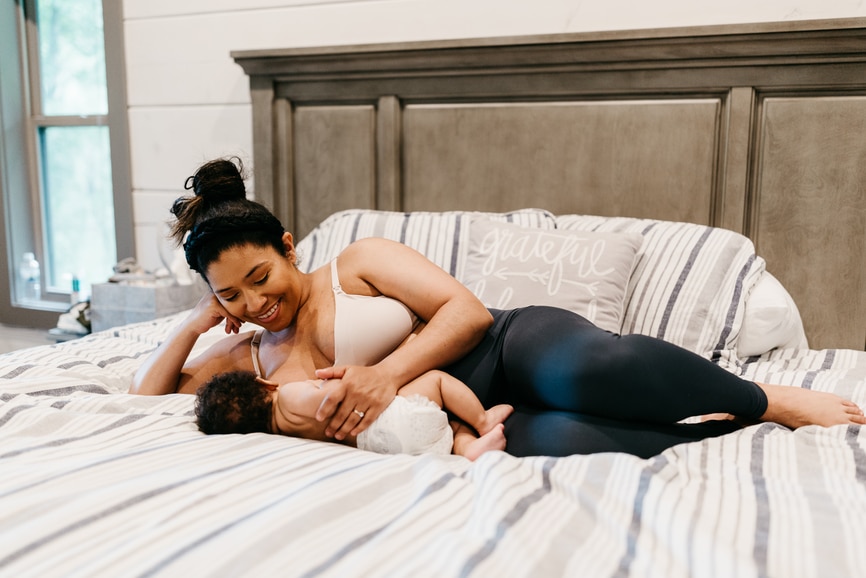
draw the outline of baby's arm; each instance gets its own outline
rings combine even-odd
[[[281,385],[278,390],[279,402],[279,408],[284,415],[288,412],[298,417],[315,420],[315,416],[318,409],[325,397],[326,393],[321,387],[323,380],[306,380],[294,382],[288,382]]]

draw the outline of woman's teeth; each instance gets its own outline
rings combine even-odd
[[[256,318],[262,321],[265,321],[276,313],[279,303],[280,302],[276,302],[270,309],[263,314]]]

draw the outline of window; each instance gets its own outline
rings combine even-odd
[[[121,3],[111,0],[19,0],[0,4],[0,189],[3,201],[4,265],[10,276],[0,292],[0,322],[32,325],[40,311],[52,313],[51,319],[56,322],[56,312],[68,307],[74,278],[83,294],[89,294],[90,284],[107,280],[117,259],[134,255],[124,78]],[[32,256],[39,263],[38,272],[24,273],[22,261]]]

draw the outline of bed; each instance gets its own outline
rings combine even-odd
[[[832,22],[235,53],[251,77],[255,142],[255,192],[296,232],[302,268],[317,268],[357,237],[386,236],[417,248],[492,305],[540,302],[574,308],[623,332],[647,333],[678,343],[749,379],[838,393],[866,406],[866,354],[863,350],[864,149],[861,136],[866,102],[866,22]],[[261,434],[206,436],[196,430],[191,396],[141,397],[126,393],[135,370],[185,313],[115,328],[77,340],[0,355],[0,574],[12,576],[665,576],[856,576],[866,567],[866,434],[857,426],[788,428],[760,423],[726,436],[676,446],[646,460],[616,451],[586,456],[517,458],[493,451],[472,463],[458,456],[386,456],[331,444]],[[534,251],[507,251],[491,266],[490,239]],[[798,155],[804,139],[799,116],[809,117],[810,155]],[[221,337],[219,326],[199,340],[202,349]],[[821,284],[832,274],[845,293]],[[628,138],[610,136],[612,127],[627,127]],[[326,155],[336,155],[336,169],[325,170]]]

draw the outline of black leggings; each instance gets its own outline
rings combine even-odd
[[[487,407],[502,402],[515,406],[515,412],[506,422],[507,451],[515,456],[542,455],[559,456],[614,451],[649,457],[679,443],[694,441],[735,431],[740,427],[730,420],[688,424],[675,423],[687,417],[720,411],[755,420],[767,410],[767,397],[755,383],[741,379],[697,354],[658,339],[638,334],[619,336],[598,328],[579,315],[553,307],[536,306],[506,311],[490,310],[496,320],[481,343],[465,357],[445,370],[469,385]]]

